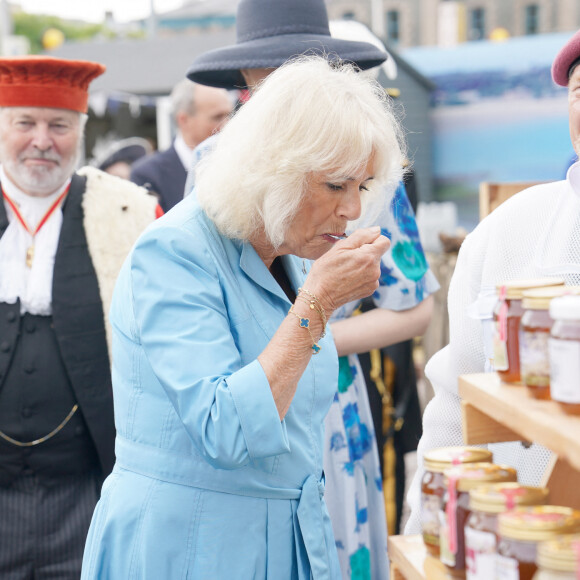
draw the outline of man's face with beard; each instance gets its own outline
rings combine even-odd
[[[8,177],[23,191],[29,195],[41,197],[49,195],[59,189],[73,173],[78,159],[83,127],[80,113],[63,109],[31,107],[7,107],[0,110],[0,161]]]

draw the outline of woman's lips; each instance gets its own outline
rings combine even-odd
[[[328,233],[322,235],[323,238],[332,243],[336,243],[336,242],[346,238],[348,236],[347,235],[343,233],[343,234],[336,233],[332,234]]]

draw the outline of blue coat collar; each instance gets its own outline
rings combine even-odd
[[[245,274],[257,284],[269,292],[289,303],[288,299],[283,291],[253,247],[249,242],[242,242],[240,261],[240,267]],[[297,295],[298,289],[303,283],[305,276],[302,271],[301,259],[295,256],[289,255],[284,255],[282,260],[292,288]]]

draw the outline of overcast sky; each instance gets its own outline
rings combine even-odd
[[[184,0],[20,0],[20,4],[25,12],[56,15],[63,18],[78,19],[93,22],[102,22],[106,11],[112,11],[116,21],[123,22],[131,20],[144,18],[149,15],[152,1],[157,12],[165,12],[177,8],[183,4]]]

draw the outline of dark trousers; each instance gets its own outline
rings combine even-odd
[[[10,487],[0,487],[0,579],[5,580],[79,580],[85,541],[93,511],[99,496],[101,479],[95,472],[69,477],[53,486],[43,486],[34,473],[26,473],[18,477]]]

